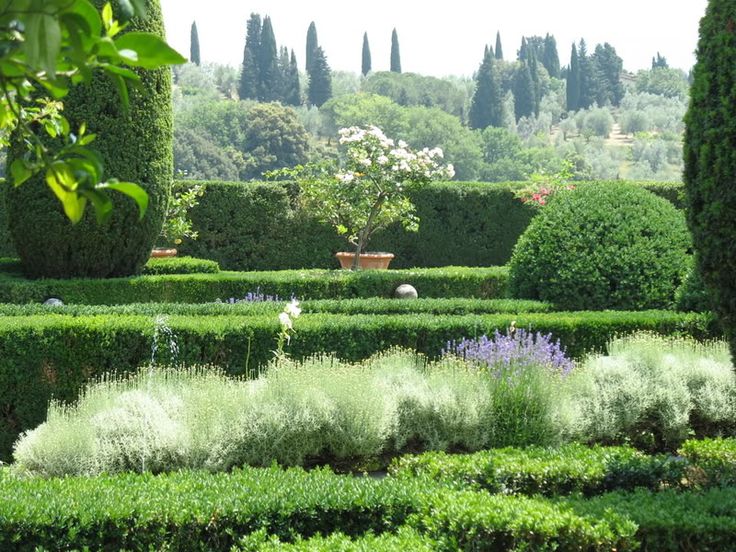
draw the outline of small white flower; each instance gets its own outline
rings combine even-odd
[[[349,183],[353,181],[354,179],[354,174],[352,173],[339,173],[335,176],[342,182],[345,183]]]
[[[380,155],[377,159],[377,163],[382,166],[387,164],[389,161],[388,157],[384,155]]]
[[[279,321],[283,328],[284,328],[288,330],[292,330],[293,328],[293,324],[291,318],[287,312],[281,312],[279,315]]]
[[[366,167],[370,167],[372,165],[372,161],[368,158],[364,158],[359,161],[360,164]]]
[[[284,313],[287,313],[290,317],[295,318],[299,317],[301,310],[299,306],[299,301],[293,298],[292,301],[286,305],[285,310],[284,308]]]
[[[399,140],[398,144],[399,148],[406,149],[408,145],[405,141],[401,140]]]

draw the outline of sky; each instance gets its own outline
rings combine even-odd
[[[190,30],[193,20],[197,23],[202,63],[213,62],[239,67],[242,62],[246,22],[251,12],[270,16],[278,44],[295,50],[299,66],[303,71],[307,27],[315,21],[319,41],[333,70],[360,72],[363,32],[368,33],[374,71],[389,70],[391,31],[397,28],[403,71],[435,76],[470,76],[479,67],[485,44],[495,45],[496,32],[500,30],[505,60],[515,58],[522,36],[553,34],[556,38],[561,64],[568,65],[571,43],[584,37],[591,53],[595,44],[608,42],[615,47],[627,71],[650,68],[652,57],[658,52],[665,56],[671,66],[689,70],[695,61],[699,21],[705,11],[707,0],[559,0],[520,0],[492,1],[464,0],[411,2],[398,0],[343,1],[333,0],[161,0],[168,41],[185,56],[189,56]]]

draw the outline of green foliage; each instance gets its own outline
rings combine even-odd
[[[472,101],[469,116],[469,123],[472,128],[483,129],[490,126],[501,127],[503,122],[503,98],[498,76],[495,69],[493,54],[487,47],[484,57],[476,76],[476,88]]]
[[[271,468],[237,470],[230,474],[209,474],[205,472],[188,472],[158,476],[123,475],[112,477],[55,479],[51,480],[3,477],[1,483],[3,495],[13,499],[3,501],[0,512],[6,528],[0,536],[0,548],[32,551],[36,546],[50,549],[99,549],[106,548],[136,550],[230,550],[242,536],[261,529],[288,542],[299,536],[307,538],[318,533],[327,534],[337,531],[355,536],[371,531],[378,533],[402,525],[410,514],[418,509],[422,494],[419,484],[341,477],[324,470],[301,471]]]
[[[154,69],[185,62],[184,58],[165,43],[159,29],[140,29],[139,20],[147,17],[149,7],[156,13],[158,5],[149,6],[145,0],[124,3],[116,14],[109,2],[81,0],[70,2],[51,0],[44,2],[22,0],[11,3],[5,2],[0,17],[3,47],[0,55],[2,87],[0,98],[0,148],[12,146],[8,160],[9,181],[17,187],[33,177],[49,187],[39,193],[52,193],[60,204],[66,217],[74,224],[82,220],[88,201],[92,204],[99,222],[107,222],[113,207],[108,191],[118,191],[137,203],[142,218],[148,206],[148,196],[138,184],[120,181],[112,177],[105,181],[103,160],[89,146],[96,134],[86,132],[86,119],[78,120],[61,114],[65,106],[61,101],[74,86],[84,82],[89,86],[93,74],[106,76],[118,112],[127,114],[130,102],[129,87],[141,85],[141,77],[132,68]],[[131,32],[120,34],[130,18],[134,18]]]
[[[698,269],[713,298],[715,309],[730,340],[732,354],[736,355],[736,282],[733,276],[736,271],[736,245],[733,222],[736,211],[736,188],[733,184],[733,176],[736,172],[736,152],[732,146],[736,137],[736,114],[733,109],[736,104],[736,69],[732,62],[736,49],[736,35],[733,31],[733,6],[731,2],[720,0],[711,0],[700,26],[700,35],[690,105],[685,119],[686,127],[684,146],[685,171],[684,175],[688,201],[688,220],[697,252]]]
[[[197,205],[204,192],[203,186],[199,185],[195,185],[188,188],[181,188],[173,193],[168,206],[165,220],[161,231],[160,238],[165,245],[178,245],[182,243],[184,239],[196,240],[199,233],[192,228],[192,222],[189,218],[189,211]]]
[[[494,51],[496,60],[503,61],[503,52],[500,34],[500,31],[497,31],[497,33],[495,47]]]
[[[646,335],[618,339],[608,344],[608,356],[591,356],[567,382],[571,386],[566,394],[576,406],[570,408],[569,415],[577,426],[576,434],[582,439],[592,442],[614,443],[628,442],[647,449],[671,449],[676,447],[690,435],[708,435],[733,434],[736,418],[736,380],[725,343],[699,344],[688,339],[667,339]]]
[[[403,552],[409,550],[416,552],[435,552],[437,548],[437,543],[413,529],[402,527],[395,533],[385,533],[378,535],[369,534],[365,536],[353,539],[341,533],[334,533],[328,536],[318,536],[308,539],[297,538],[293,543],[283,542],[277,537],[267,536],[264,531],[252,534],[242,539],[235,550],[242,552],[333,552],[337,550],[344,552]]]
[[[595,101],[596,97],[596,88],[594,70],[591,58],[588,54],[585,40],[581,39],[579,43],[578,56],[580,92],[578,106],[579,109],[587,109],[591,107]]]
[[[259,14],[252,13],[247,23],[246,30],[246,36],[243,61],[239,85],[239,96],[241,100],[251,99],[256,100],[258,97],[258,84],[260,80],[260,76],[258,60],[261,40],[261,18]]]
[[[221,149],[231,163],[237,166],[239,180],[245,180],[261,177],[264,172],[305,163],[309,152],[309,139],[306,131],[292,108],[275,103],[219,101],[196,104],[177,116],[177,127],[198,133]],[[231,170],[231,165],[215,160],[207,164],[218,170]],[[191,147],[196,154],[199,146],[196,141]],[[195,167],[200,166],[205,161],[197,159]]]
[[[390,71],[396,73],[400,73],[402,72],[400,56],[400,51],[398,37],[395,27],[392,32],[391,42],[390,63]]]
[[[688,440],[682,445],[678,453],[694,466],[690,476],[695,484],[703,486],[732,486],[736,485],[736,439],[716,438],[718,439]]]
[[[618,106],[624,95],[624,89],[621,80],[621,74],[623,67],[623,61],[617,54],[615,48],[608,43],[601,44],[597,45],[591,57],[591,61],[594,78],[595,96],[596,103],[601,107],[609,104],[613,106]]]
[[[566,84],[566,101],[567,111],[576,111],[580,106],[580,64],[576,46],[574,42],[572,45],[570,63],[567,71]]]
[[[332,84],[331,71],[324,52],[319,46],[314,54],[314,58],[309,69],[309,75],[308,100],[310,105],[320,107],[332,97]]]
[[[403,107],[411,106],[436,107],[459,118],[465,117],[467,92],[460,84],[449,80],[409,73],[396,73],[384,71],[380,71],[371,74],[361,83],[361,91],[371,94],[375,94],[387,97]]]
[[[172,258],[153,258],[148,261],[143,269],[143,274],[148,275],[177,274],[187,274],[218,273],[220,270],[219,265],[214,261],[189,257],[174,257]]]
[[[28,275],[50,277],[104,277],[134,274],[142,268],[160,231],[167,205],[173,169],[172,164],[171,75],[168,68],[139,70],[140,86],[130,91],[128,113],[120,103],[117,87],[108,76],[96,71],[90,82],[74,87],[64,99],[64,112],[72,128],[78,128],[85,121],[89,131],[98,135],[94,147],[108,172],[126,181],[141,183],[148,196],[148,209],[144,218],[140,220],[138,205],[131,200],[121,201],[108,221],[101,225],[89,211],[80,223],[72,226],[45,183],[36,177],[21,187],[8,190],[9,224],[18,253]],[[146,19],[133,19],[117,41],[121,41],[127,36],[135,37],[142,31],[163,37],[162,15],[157,0],[148,4]],[[12,148],[12,156],[22,156],[22,146]]]
[[[365,32],[363,37],[362,54],[361,68],[361,72],[364,77],[368,75],[369,72],[371,72],[372,66],[370,48],[368,40],[367,32]]]
[[[201,64],[200,47],[197,27],[196,24],[196,20],[192,24],[190,34],[190,61],[198,66]]]
[[[319,46],[315,22],[312,21],[308,28],[306,40],[306,61],[305,68],[307,72],[311,74],[311,68],[316,56],[317,50]]]
[[[684,72],[678,69],[657,67],[650,70],[642,70],[637,73],[636,80],[636,90],[641,93],[646,93],[684,100],[688,98],[689,87],[687,76]]]
[[[523,117],[531,117],[535,112],[536,98],[535,85],[528,62],[522,62],[515,72],[513,90],[515,114],[517,123]]]
[[[70,304],[124,304],[140,302],[170,302],[203,303],[231,297],[242,298],[244,294],[259,289],[262,293],[287,298],[294,295],[302,299],[374,297],[392,297],[397,286],[405,282],[414,285],[421,297],[459,297],[500,298],[505,295],[509,271],[502,267],[473,268],[459,267],[423,269],[378,271],[365,271],[358,274],[345,271],[305,270],[266,272],[224,272],[220,274],[163,275],[97,280],[28,280],[9,272],[0,277],[0,298],[3,302],[18,303],[41,302],[50,297],[57,297]]]
[[[697,268],[694,259],[693,260],[681,285],[677,288],[675,296],[675,305],[677,310],[687,312],[707,312],[713,309],[712,301],[709,293]]]
[[[543,49],[541,53],[541,62],[547,71],[550,77],[558,79],[560,78],[560,64],[555,37],[552,35],[546,34],[544,41]]]
[[[180,124],[174,131],[174,168],[177,175],[181,178],[188,178],[200,180],[239,180],[239,165],[241,161],[240,154],[231,148],[225,150],[196,130],[191,128],[182,128]]]
[[[510,266],[510,290],[513,297],[550,301],[562,308],[577,310],[614,308],[619,309],[667,308],[673,304],[675,290],[684,276],[691,242],[683,216],[668,202],[631,184],[587,184],[574,190],[561,192],[533,220],[515,247]]]
[[[471,489],[503,494],[541,495],[550,497],[580,493],[586,496],[596,495],[615,490],[631,490],[638,488],[658,489],[682,486],[690,467],[688,463],[668,455],[648,456],[630,447],[605,447],[571,444],[558,447],[505,448],[463,455],[452,455],[441,452],[431,452],[416,456],[406,456],[394,461],[388,470],[392,476],[402,479],[426,478],[457,489]],[[685,446],[701,449],[698,441],[689,441]],[[722,454],[715,453],[715,458],[722,462],[728,458]],[[725,440],[726,448],[734,443]]]

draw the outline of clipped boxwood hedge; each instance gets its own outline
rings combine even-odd
[[[172,274],[218,273],[220,268],[217,262],[211,260],[182,256],[184,257],[162,258],[152,258],[147,261],[143,268],[143,274],[151,275]]]
[[[123,373],[133,371],[151,360],[155,316],[113,314],[92,316],[46,315],[0,317],[0,429],[0,457],[7,458],[13,442],[21,431],[34,427],[44,420],[48,401],[53,397],[65,401],[74,400],[85,382],[109,372]],[[296,359],[324,352],[333,352],[346,360],[360,360],[392,346],[401,346],[434,356],[440,353],[448,341],[506,330],[513,320],[520,327],[551,334],[562,342],[570,356],[578,358],[591,350],[603,350],[614,336],[644,330],[667,334],[683,334],[702,339],[715,336],[711,317],[704,314],[652,311],[633,312],[534,313],[471,315],[436,315],[428,313],[397,315],[315,313],[302,315],[295,324],[295,335],[286,351]],[[176,336],[179,352],[175,360],[190,365],[215,363],[231,374],[246,374],[265,365],[271,359],[280,327],[275,313],[250,316],[168,316],[166,322]]]
[[[180,249],[184,254],[216,260],[226,270],[264,270],[298,268],[332,268],[338,266],[333,254],[346,248],[345,240],[337,236],[333,229],[305,215],[298,207],[298,189],[292,184],[266,183],[197,182],[205,186],[205,195],[191,213],[195,228],[199,233],[199,240],[183,242]],[[525,185],[517,183],[483,183],[444,182],[429,184],[410,193],[421,222],[418,234],[407,232],[398,224],[376,235],[369,246],[372,250],[393,252],[397,257],[392,261],[393,268],[432,267],[451,265],[476,266],[504,265],[510,258],[513,247],[533,216],[535,210],[516,199],[513,192]],[[636,184],[666,198],[681,207],[682,184],[642,182]],[[177,185],[191,185],[191,182],[181,181]]]
[[[397,286],[407,283],[413,285],[421,297],[454,297],[505,298],[508,270],[503,267],[476,268],[458,267],[445,268],[354,272],[335,270],[331,271],[317,270],[261,272],[224,272],[212,274],[177,274],[103,279],[29,280],[11,272],[0,273],[0,303],[40,303],[51,297],[60,298],[63,302],[89,305],[152,302],[202,303],[243,297],[250,291],[287,298],[294,296],[303,299],[374,297],[392,297]]]

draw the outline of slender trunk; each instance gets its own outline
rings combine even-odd
[[[358,236],[358,241],[354,258],[352,263],[351,270],[359,270],[360,255],[367,245],[368,239],[371,233],[374,219],[380,210],[383,202],[385,198],[382,194],[372,207],[366,225]]]

